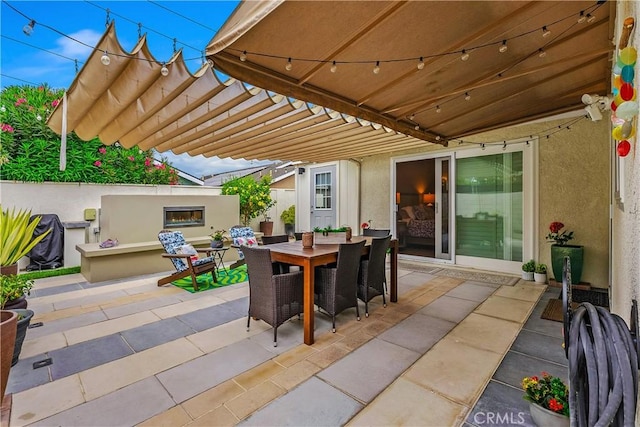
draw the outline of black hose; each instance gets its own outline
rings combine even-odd
[[[635,344],[623,319],[601,307],[595,307],[589,303],[583,303],[572,313],[568,341],[569,383],[570,392],[569,401],[571,425],[580,427],[605,426],[634,426],[638,391],[638,357]]]

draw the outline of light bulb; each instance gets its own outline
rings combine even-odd
[[[538,55],[541,59],[542,58],[546,56],[546,51],[544,51],[541,47],[538,52],[539,52]]]
[[[425,65],[424,60],[423,62],[423,57],[420,57],[420,59],[417,65],[417,69],[420,70],[424,69]]]
[[[586,17],[584,13],[584,11],[580,11],[580,15],[577,21],[580,24],[585,22],[586,21]]]
[[[546,28],[548,27],[544,26],[542,28],[542,32],[543,32],[542,36],[545,37],[545,38],[550,36],[551,35],[551,31]]]
[[[32,34],[34,27],[36,23],[35,20],[32,20],[22,28],[23,32],[26,36],[30,36]]]
[[[373,69],[373,73],[375,74],[379,74],[380,70],[379,61],[377,61],[375,67]]]
[[[466,61],[468,60],[470,55],[466,51],[464,48],[462,51],[461,59],[462,61]]]
[[[506,52],[508,49],[507,45],[507,41],[505,40],[503,40],[502,44],[499,48],[499,52],[502,53]]]
[[[337,69],[337,66],[335,61],[333,61],[332,65],[330,69],[330,70],[332,73],[336,73]]]
[[[413,121],[415,118],[415,114],[411,114],[409,117],[409,120]]]
[[[417,125],[413,128],[416,130],[419,130],[419,128],[420,130],[419,125]]]
[[[104,51],[103,55],[101,57],[101,61],[103,65],[108,66],[110,63],[110,58],[107,53],[107,51]]]
[[[163,62],[163,65],[161,69],[161,75],[165,77],[169,75],[169,71],[165,64]]]
[[[436,141],[440,141],[441,138],[440,135],[438,135],[435,137]]]
[[[36,117],[37,122],[38,121],[41,121],[42,119],[42,117],[39,113]]]
[[[465,92],[465,101],[469,101],[471,99],[471,95],[467,92]]]
[[[246,51],[243,51],[240,56],[240,58],[239,56],[240,61],[245,62],[247,59]]]
[[[291,71],[293,67],[292,65],[291,58],[289,58],[287,63],[285,67],[285,68],[287,71]]]
[[[590,23],[594,21],[596,19],[594,15],[588,14],[587,15],[587,22]]]
[[[439,105],[437,105],[436,108],[436,113],[440,113],[441,111],[441,109]]]

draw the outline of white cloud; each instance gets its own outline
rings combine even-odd
[[[60,37],[55,41],[59,48],[55,51],[60,54],[74,59],[85,60],[91,53],[102,36],[102,34],[90,29],[85,29],[69,34],[70,37],[88,45],[92,47],[88,47],[69,38],[65,37]]]

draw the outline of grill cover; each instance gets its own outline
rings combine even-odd
[[[59,268],[63,266],[64,256],[64,229],[62,224],[56,214],[43,214],[30,216],[32,220],[40,215],[41,219],[34,231],[33,236],[36,237],[44,233],[49,229],[53,229],[48,235],[32,248],[28,255],[30,259],[30,263],[27,267],[27,271],[43,270]]]

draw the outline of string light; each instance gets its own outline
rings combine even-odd
[[[379,74],[380,70],[379,61],[376,61],[376,64],[373,69],[373,73],[375,74]]]
[[[23,32],[26,36],[30,36],[32,34],[36,21],[32,19],[31,19],[29,23],[24,26],[22,30]]]
[[[413,121],[415,118],[415,114],[411,114],[409,117],[409,120]]]
[[[503,141],[503,145],[502,149],[505,150],[506,150],[507,146],[507,145],[506,141]]]
[[[508,50],[507,43],[506,39],[502,41],[502,45],[499,47],[499,51],[500,53],[504,53]]]
[[[591,15],[589,12],[587,15],[587,23],[591,23],[592,22],[596,19],[594,15]]]
[[[164,62],[161,69],[161,75],[165,77],[169,75],[169,71]]]
[[[441,137],[440,135],[436,135],[436,138],[435,136],[436,141],[440,141]]]
[[[468,60],[470,55],[469,54],[464,48],[462,51],[461,59],[462,61],[466,61]]]
[[[441,113],[441,109],[439,105],[437,105],[436,108],[436,113]]]
[[[542,30],[543,34],[541,35],[546,38],[547,38],[551,35],[551,31],[546,28],[548,27],[544,26],[543,25]]]
[[[485,150],[485,145],[483,142],[481,145],[482,150]]]
[[[239,57],[239,58],[241,62],[245,62],[247,60],[247,56],[246,51],[247,50],[243,51]]]
[[[467,92],[465,92],[465,98],[464,96],[465,101],[469,101],[471,99],[471,95]]]
[[[288,58],[287,64],[286,64],[285,68],[287,71],[291,71],[293,67],[292,65],[291,58]]]
[[[336,61],[333,61],[332,65],[330,69],[330,70],[332,73],[336,73],[337,72],[337,68]]]
[[[541,48],[540,47],[538,51],[538,55],[540,58],[544,58],[546,55],[546,51],[545,51]]]
[[[413,128],[416,130],[419,130],[420,129],[419,125],[417,125]]]
[[[101,61],[103,65],[108,66],[110,63],[110,58],[108,55],[107,51],[104,51],[103,55],[101,57]]]
[[[577,21],[577,23],[581,24],[585,22],[587,18],[586,17],[584,13],[584,11],[580,11],[580,15]]]
[[[423,62],[423,57],[420,57],[419,61],[417,65],[417,69],[420,70],[424,69],[425,65],[424,60]]]

